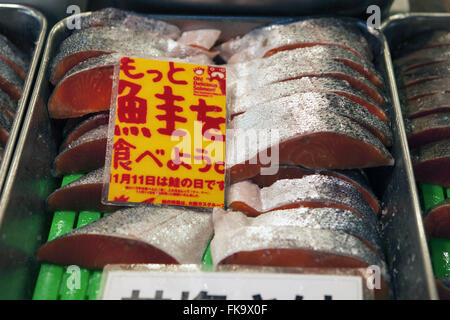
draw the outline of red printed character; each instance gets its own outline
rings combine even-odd
[[[175,105],[175,101],[184,101],[185,99],[181,96],[173,95],[172,88],[168,86],[164,86],[164,92],[161,94],[155,94],[155,97],[164,101],[166,103],[156,106],[157,109],[165,111],[165,115],[157,115],[156,118],[161,121],[165,121],[167,125],[163,128],[158,128],[157,131],[161,134],[171,136],[183,136],[187,133],[181,130],[176,130],[175,127],[176,122],[185,123],[187,122],[187,119],[176,114],[183,111],[182,107]]]
[[[155,162],[158,166],[158,167],[162,167],[163,165],[163,163],[149,150],[147,150],[137,157],[136,159],[137,164],[138,163],[144,159],[147,156],[151,157]],[[160,155],[164,155],[165,153],[166,152],[162,149],[157,149],[156,152],[156,154]]]
[[[141,85],[128,81],[124,80],[120,80],[119,83],[118,93],[120,95],[124,93],[125,89],[129,88],[128,94],[124,95],[118,97],[118,102],[117,113],[119,121],[125,123],[142,124],[146,124],[147,114],[147,101],[144,99],[137,96],[142,87]]]
[[[198,155],[194,156],[194,159],[197,160],[201,160],[205,161],[206,164],[205,167],[199,169],[200,172],[208,172],[210,169],[212,165],[212,162],[210,157],[206,156],[206,155],[208,152],[206,150],[198,148],[196,148],[195,152],[201,153],[201,155]]]
[[[132,65],[130,65],[136,61],[127,57],[122,57],[121,62],[120,70],[124,72],[124,73],[128,78],[135,79],[139,79],[143,77],[144,75],[143,73],[139,73],[133,74],[129,71],[136,70],[136,67]]]
[[[128,171],[132,170],[130,166],[132,162],[130,159],[130,149],[135,149],[137,148],[133,145],[124,140],[124,139],[121,138],[113,144],[113,167],[117,170],[119,166]]]
[[[190,108],[192,111],[197,112],[197,120],[202,122],[203,126],[202,127],[202,135],[206,138],[212,140],[217,140],[218,137],[221,141],[225,141],[225,135],[219,135],[209,132],[210,129],[214,129],[220,132],[220,125],[225,123],[225,117],[212,117],[207,115],[207,113],[212,112],[221,112],[222,108],[218,106],[212,105],[207,105],[204,99],[199,99],[198,105],[191,105]]]
[[[169,62],[169,66],[170,68],[168,74],[168,78],[171,83],[179,85],[187,85],[187,81],[183,80],[178,80],[174,79],[174,74],[176,73],[185,71],[185,69],[183,68],[175,68],[175,66],[173,62]]]

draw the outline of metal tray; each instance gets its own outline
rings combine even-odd
[[[22,96],[19,100],[18,105],[13,124],[11,128],[9,139],[4,151],[0,165],[0,193],[2,189],[8,173],[8,169],[14,152],[15,144],[20,133],[21,124],[26,110],[28,100],[32,90],[32,86],[42,49],[44,43],[47,26],[46,18],[39,12],[33,9],[23,6],[10,4],[0,4],[0,32],[5,35],[24,52],[30,57],[30,66],[24,83]]]
[[[323,0],[250,0],[243,1],[241,0],[129,0],[109,1],[105,0],[97,3],[97,1],[90,3],[90,9],[94,10],[106,5],[113,5],[125,9],[153,13],[176,14],[182,12],[186,14],[209,15],[227,15],[238,16],[251,15],[272,16],[276,15],[285,16],[292,16],[318,14],[331,13],[339,15],[357,17],[364,19],[368,17],[366,10],[369,5],[378,5],[383,13],[387,13],[394,0],[341,0],[337,1]]]
[[[438,28],[450,30],[450,14],[442,13],[403,13],[391,16],[382,24],[381,29],[385,36],[387,41],[389,51],[392,52],[392,56],[396,55],[401,44],[419,32],[424,32],[431,31]],[[422,220],[421,215],[415,214],[413,218],[417,224],[422,224]],[[418,199],[418,192],[415,187],[413,189],[414,194],[413,196]],[[413,185],[416,186],[416,185],[413,175],[412,177]],[[399,98],[396,92],[395,100],[399,101]],[[398,221],[399,224],[409,222],[405,220],[406,221]],[[395,79],[392,80],[394,87],[395,85]],[[416,206],[420,205],[417,199]],[[416,211],[420,213],[419,207]],[[407,165],[411,168],[411,163]],[[405,151],[409,154],[409,150]],[[429,255],[426,259],[430,259]]]
[[[15,294],[8,295],[14,298],[30,298],[36,277],[38,264],[34,257],[35,251],[46,239],[51,213],[47,212],[45,206],[46,197],[55,189],[59,181],[51,176],[51,167],[57,151],[56,139],[57,135],[49,118],[45,103],[48,99],[51,89],[48,79],[48,66],[60,43],[69,33],[63,20],[54,26],[49,35],[33,95],[14,159],[13,166],[0,203],[0,217],[4,216],[0,226],[0,249],[3,245],[10,257],[4,266],[0,265],[0,287],[8,284],[8,288],[21,287]],[[384,220],[384,236],[386,244],[387,261],[392,267],[394,289],[397,297],[424,299],[436,298],[436,290],[434,286],[425,238],[421,223],[416,191],[407,149],[406,139],[389,55],[383,35],[374,30],[368,31],[363,23],[355,22],[369,37],[376,53],[376,64],[387,82],[387,92],[394,102],[389,112],[394,126],[394,138],[392,152],[396,160],[396,167],[371,169],[369,173],[375,185],[378,197],[383,200]],[[203,27],[218,28],[223,30],[221,41],[243,34],[260,25],[273,22],[275,18],[174,16],[155,15],[154,17],[176,24],[183,29],[191,29]],[[21,270],[20,277],[8,277],[10,270]],[[16,241],[5,241],[12,238]]]

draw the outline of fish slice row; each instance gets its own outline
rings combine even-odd
[[[397,82],[404,115],[408,141],[411,151],[415,175],[417,180],[450,188],[450,90],[450,43],[448,30],[436,30],[432,32],[420,33],[406,43],[401,49],[394,62],[397,78]]]
[[[389,100],[386,96],[384,79],[373,63],[370,43],[358,27],[344,20],[329,18],[317,18],[282,24],[274,24],[256,29],[241,37],[229,40],[218,47],[221,57],[227,61],[227,79],[228,111],[231,116],[227,145],[227,168],[232,182],[254,177],[263,168],[270,165],[265,160],[268,154],[277,153],[279,157],[277,165],[297,165],[311,169],[351,169],[393,165],[394,161],[387,148],[393,143],[388,112]]]
[[[101,201],[109,117],[113,70],[122,55],[139,56],[211,64],[211,59],[216,53],[210,50],[221,33],[217,30],[207,29],[182,32],[177,26],[134,13],[108,8],[81,18],[81,29],[73,32],[63,41],[54,56],[49,68],[50,81],[55,86],[48,103],[49,115],[56,119],[65,119],[60,150],[54,161],[53,174],[58,177],[67,174],[85,174],[81,178],[54,191],[47,199],[48,210],[52,212],[59,211],[96,211],[110,214],[87,226],[73,231],[42,246],[37,253],[38,260],[61,264],[74,264],[95,269],[101,269],[108,263],[164,263],[171,264],[190,263],[199,264],[213,233],[212,221],[210,213],[178,208],[141,207],[131,208],[104,205]]]
[[[5,36],[0,33],[0,145],[1,149],[0,154],[3,154],[3,150],[6,146],[13,124],[19,100],[22,94],[23,85],[26,77],[29,65],[29,59],[26,54]]]
[[[211,245],[211,253],[214,264],[230,264],[287,267],[340,268],[364,268],[374,264],[382,269],[383,289],[376,294],[387,296],[389,277],[386,268],[378,221],[380,205],[367,180],[362,168],[393,165],[393,160],[387,148],[392,144],[388,107],[389,101],[384,93],[384,80],[373,63],[370,45],[357,27],[335,19],[309,19],[287,24],[276,24],[256,29],[243,36],[226,42],[219,47],[220,54],[227,62],[227,78],[228,111],[231,115],[227,144],[227,164],[231,182],[226,194],[226,210],[215,208],[213,213],[214,235]],[[278,157],[274,162],[267,162],[274,154]]]
[[[112,78],[114,66],[118,65],[121,55],[151,58],[169,58],[173,61],[180,61],[204,64],[212,64],[212,58],[219,53],[210,50],[220,35],[220,31],[213,29],[204,29],[181,32],[177,26],[141,15],[116,9],[108,8],[94,13],[82,19],[81,24],[81,29],[71,33],[60,45],[51,63],[49,78],[51,82],[55,87],[48,103],[49,112],[51,117],[59,119],[75,118],[92,113],[109,110],[111,98]]]

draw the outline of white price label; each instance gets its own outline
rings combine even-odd
[[[288,300],[363,300],[363,280],[361,276],[297,274],[287,273],[261,273],[239,272],[187,272],[144,270],[110,270],[104,273],[102,299],[111,300],[205,300],[269,300],[273,299]]]

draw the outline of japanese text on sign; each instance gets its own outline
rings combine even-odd
[[[225,168],[226,84],[226,73],[225,68],[136,58],[122,57],[117,87],[118,91],[114,125],[114,135],[110,149],[111,164],[107,197],[108,202],[148,203],[208,207],[224,207]]]

